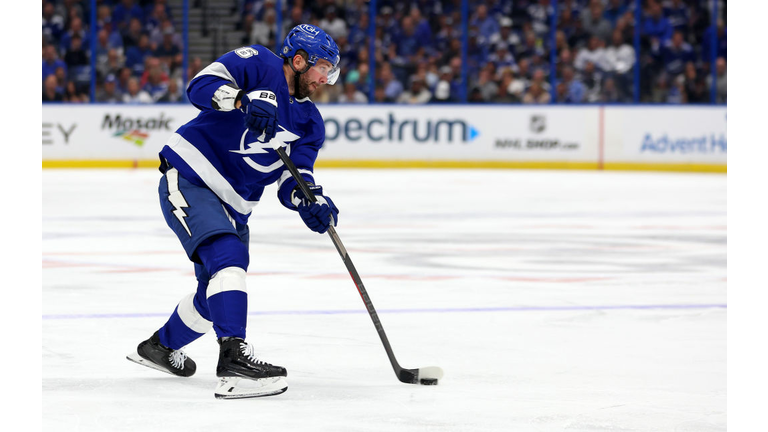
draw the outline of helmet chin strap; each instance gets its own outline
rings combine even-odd
[[[297,92],[299,91],[300,83],[300,76],[305,73],[310,69],[312,65],[306,62],[306,66],[302,71],[297,70],[294,66],[293,61],[289,62],[291,68],[294,73],[294,97],[297,97]],[[305,95],[300,95],[299,100],[307,96]]]
[[[310,69],[312,65],[307,61],[305,59],[306,66],[302,71],[298,71],[295,67],[293,63],[293,57],[290,62],[289,61],[290,66],[294,73],[298,75],[304,74],[305,73]]]

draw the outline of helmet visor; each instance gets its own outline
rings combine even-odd
[[[319,73],[327,78],[327,84],[331,85],[335,84],[340,74],[340,68],[337,66],[333,66],[328,63],[324,62],[322,63],[318,62],[317,64],[312,67]]]

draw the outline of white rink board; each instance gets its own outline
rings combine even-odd
[[[526,162],[553,163],[563,162],[604,164],[619,163],[680,164],[727,164],[726,107],[592,106],[454,105],[450,106],[432,105],[319,105],[325,120],[327,138],[318,161],[451,161]],[[155,161],[158,152],[177,128],[195,116],[198,111],[190,105],[154,105],[142,106],[108,105],[71,106],[61,105],[44,105],[42,127],[43,161],[101,160],[106,161]]]
[[[331,159],[404,159],[443,160],[548,160],[593,161],[597,159],[598,111],[596,107],[548,107],[532,108],[521,106],[490,107],[486,106],[463,106],[459,107],[398,105],[378,106],[326,106],[319,107],[325,120],[327,138],[322,157]]]
[[[693,107],[623,107],[611,106],[605,108],[606,140],[606,161],[619,162],[721,163],[725,164],[727,160],[727,115],[725,107],[711,107],[707,106]]]
[[[49,106],[44,104],[42,126],[43,160],[67,160],[90,159],[118,160],[125,159],[157,159],[157,154],[175,130],[197,115],[198,110],[192,106],[166,105],[161,104],[142,106],[116,105],[93,105],[83,106],[57,105]]]

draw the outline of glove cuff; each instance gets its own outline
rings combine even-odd
[[[250,101],[259,101],[268,103],[274,106],[274,107],[278,107],[276,96],[272,91],[264,90],[256,90],[251,92],[246,95]]]

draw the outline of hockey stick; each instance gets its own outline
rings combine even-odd
[[[439,379],[444,375],[441,368],[434,366],[415,369],[407,369],[400,366],[395,356],[381,322],[361,279],[337,233],[334,226],[330,225],[327,231],[352,278],[372,320],[378,334],[383,344],[388,357],[398,379],[404,383],[430,385],[436,385]],[[278,139],[273,139],[271,143],[297,183],[304,195],[313,202],[317,200],[307,183],[300,174],[282,146]]]

